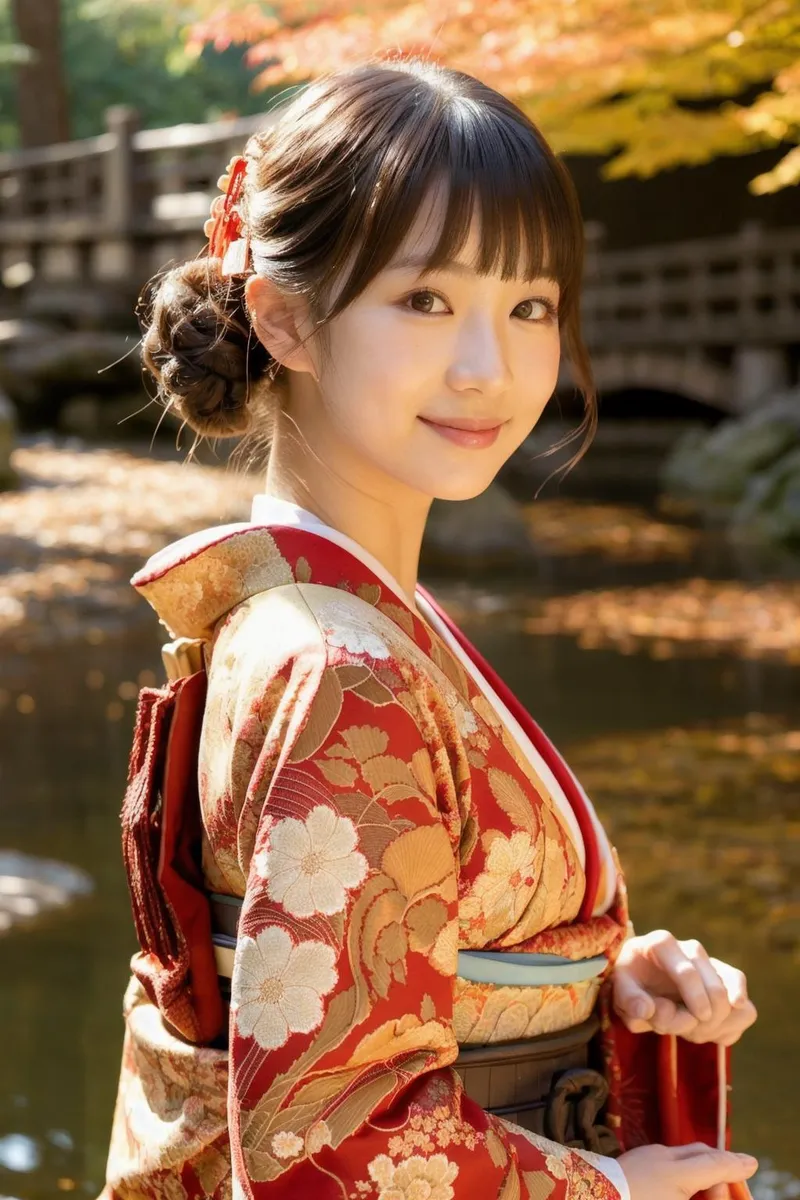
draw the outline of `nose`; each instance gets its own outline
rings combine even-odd
[[[490,397],[499,395],[510,386],[512,376],[508,359],[508,349],[491,320],[484,317],[477,317],[462,324],[456,344],[455,351],[446,376],[446,382],[455,392],[467,392],[474,391]]]

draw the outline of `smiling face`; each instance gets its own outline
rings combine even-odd
[[[291,390],[290,410],[304,435],[329,464],[351,478],[355,472],[371,491],[407,490],[427,499],[468,499],[483,491],[536,424],[556,385],[560,360],[559,285],[551,278],[504,280],[499,273],[478,274],[470,264],[478,257],[480,222],[474,218],[467,241],[456,259],[432,271],[424,267],[438,236],[443,206],[432,197],[423,207],[393,259],[323,331],[324,345],[308,342],[317,384]]]

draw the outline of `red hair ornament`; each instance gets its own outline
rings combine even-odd
[[[224,277],[246,273],[249,267],[250,233],[245,231],[237,206],[241,198],[247,166],[247,158],[240,156],[231,161],[228,172],[228,181],[222,205],[215,201],[216,210],[209,236],[209,256],[220,259],[220,274]]]

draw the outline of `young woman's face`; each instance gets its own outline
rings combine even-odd
[[[479,229],[475,221],[457,263],[425,275],[413,259],[423,259],[438,234],[436,201],[427,203],[394,259],[348,307],[327,326],[328,354],[314,354],[320,400],[311,419],[324,425],[312,440],[334,452],[335,445],[346,446],[350,472],[361,461],[368,475],[376,472],[427,497],[454,500],[471,498],[483,491],[534,427],[556,386],[560,354],[558,285],[553,279],[503,281],[499,275],[479,276],[469,265],[477,254]]]

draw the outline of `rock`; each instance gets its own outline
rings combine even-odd
[[[62,909],[79,898],[90,895],[95,887],[91,877],[83,870],[58,861],[38,858],[13,850],[0,850],[0,934],[22,923],[28,924],[54,909]]]
[[[43,397],[55,391],[67,394],[84,389],[109,392],[141,384],[141,370],[137,338],[133,335],[94,331],[68,331],[51,329],[45,337],[35,341],[16,342],[0,357],[0,382],[19,402],[34,404]]]
[[[702,507],[708,505],[730,508],[742,500],[754,476],[766,470],[800,444],[800,389],[792,389],[774,397],[754,412],[741,419],[725,421],[708,434],[692,430],[679,441],[662,470],[662,484],[671,494],[695,499]]]
[[[21,345],[49,338],[53,332],[53,328],[41,322],[22,318],[0,319],[0,352],[5,352],[17,345]]]
[[[737,423],[748,428],[756,428],[763,424],[771,424],[777,422],[788,423],[800,434],[800,386],[794,386],[774,394],[750,413]]]
[[[103,331],[135,328],[134,314],[137,295],[143,281],[132,278],[127,286],[118,282],[105,284],[95,278],[90,286],[65,280],[61,281],[50,279],[43,281],[34,279],[26,291],[25,311],[32,318],[72,328]]]
[[[72,397],[64,403],[59,413],[58,426],[62,432],[75,435],[85,439],[90,440],[97,437],[100,431],[100,411],[101,401],[97,396],[89,395],[78,395]]]
[[[493,484],[477,497],[460,502],[434,501],[429,518],[422,549],[422,562],[427,567],[487,569],[518,566],[533,559],[535,551],[527,525],[516,502],[498,484]]]
[[[732,514],[732,528],[738,536],[755,537],[759,539],[791,545],[800,545],[800,445],[766,470],[755,475],[750,482],[743,498]]]
[[[142,387],[138,392],[112,396],[82,393],[71,397],[63,403],[58,416],[58,427],[61,432],[78,436],[89,441],[99,438],[126,441],[138,434],[152,432],[160,418],[163,428],[170,429],[179,427],[180,419],[171,411],[165,412],[161,404],[152,400]]]
[[[0,391],[0,491],[9,490],[17,486],[18,480],[11,464],[11,454],[14,448],[16,436],[16,416],[14,408],[7,396]]]

